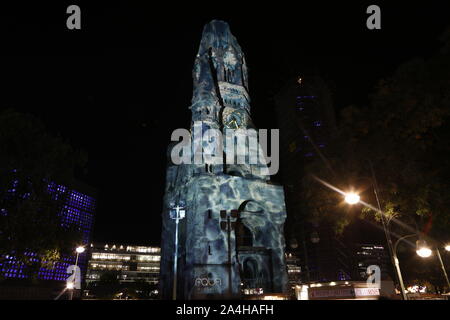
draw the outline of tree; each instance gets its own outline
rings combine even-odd
[[[370,161],[373,167],[377,178],[382,208],[389,216],[397,218],[407,225],[418,228],[430,236],[443,240],[450,226],[450,213],[448,209],[450,202],[450,139],[450,50],[442,50],[428,60],[415,59],[401,65],[393,75],[381,80],[370,97],[368,107],[349,106],[341,111],[337,132],[326,151],[326,163],[319,157],[305,167],[306,172],[319,177],[342,190],[346,191],[353,187],[357,188],[366,202],[376,205],[372,187]],[[309,205],[306,216],[332,221],[338,232],[342,232],[353,216],[343,213],[343,208],[354,210],[342,205],[342,195],[320,185],[312,179],[304,180],[305,188],[304,201]],[[366,217],[373,212],[359,205],[360,217]],[[444,48],[449,48],[450,38],[447,36]],[[405,232],[391,224],[394,232]]]
[[[13,110],[2,110],[0,114],[0,243],[0,259],[4,259],[6,255],[11,255],[20,262],[28,265],[27,270],[32,274],[43,265],[50,265],[59,259],[62,254],[74,247],[76,242],[80,237],[77,231],[69,228],[62,228],[59,215],[60,210],[48,190],[48,183],[53,182],[62,182],[70,185],[74,178],[74,169],[78,166],[83,166],[86,162],[86,155],[80,151],[76,151],[66,142],[61,137],[50,134],[41,121],[32,115],[20,113]],[[31,253],[37,256],[31,257]]]

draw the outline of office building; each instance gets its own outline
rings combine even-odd
[[[89,243],[92,231],[96,206],[96,202],[95,197],[91,196],[94,192],[87,186],[77,183],[78,190],[72,189],[66,186],[51,182],[48,185],[48,192],[52,195],[52,200],[56,202],[61,220],[61,228],[73,228],[81,233],[80,245],[86,245]],[[73,248],[73,254],[61,255],[60,259],[51,267],[41,267],[38,272],[37,277],[40,280],[45,280],[64,281],[68,278],[67,269],[70,265],[74,265],[76,258],[75,248]],[[4,256],[0,263],[0,271],[2,276],[6,279],[25,279],[31,277],[26,271],[27,266],[21,263],[16,260],[13,253]],[[80,254],[78,261],[78,265],[81,270],[81,275],[85,274],[86,268],[86,258],[84,254]],[[27,253],[31,261],[37,262],[39,258],[34,252]],[[9,196],[18,196],[14,187],[17,183],[17,180],[9,191]],[[89,190],[89,196],[87,193],[78,191],[79,190]],[[5,215],[8,212],[3,211]]]
[[[383,245],[377,244],[355,244],[354,249],[354,258],[355,260],[354,264],[356,269],[355,280],[366,280],[369,276],[367,273],[367,267],[374,265],[380,267],[381,276],[381,280],[386,280],[391,278],[389,274],[391,265],[387,250]]]
[[[86,277],[86,282],[88,286],[100,282],[103,275],[111,271],[117,274],[117,279],[119,283],[137,282],[139,281],[151,284],[157,285],[159,281],[160,265],[160,247],[145,246],[96,244],[92,244],[89,250],[89,254],[88,271]]]
[[[94,298],[107,299],[153,299],[159,297],[158,287],[160,272],[160,247],[147,246],[104,244],[91,244],[88,253],[89,258],[87,274],[85,280],[86,285],[83,294],[84,299]]]
[[[286,264],[287,268],[289,285],[291,288],[294,287],[302,282],[301,275],[302,270],[301,265],[301,259],[298,255],[297,252],[287,251],[286,254]]]

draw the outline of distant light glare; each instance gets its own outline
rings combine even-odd
[[[426,288],[427,290],[426,286],[425,286],[413,285],[415,286],[411,286],[406,289],[407,292],[414,293],[426,293]]]
[[[68,282],[66,288],[71,290],[72,289],[74,288],[74,283],[72,282]]]
[[[348,204],[352,205],[356,204],[360,202],[360,196],[358,194],[354,193],[347,193],[345,196],[345,200]]]

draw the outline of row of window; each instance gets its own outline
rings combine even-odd
[[[101,253],[95,252],[97,253],[92,253],[92,259],[97,260],[112,260],[125,261],[129,261],[132,259],[132,255],[123,254],[105,253]],[[161,258],[160,255],[137,255],[136,258],[137,261],[160,261]]]
[[[108,251],[117,250],[124,250],[126,249],[127,252],[146,253],[158,253],[161,251],[159,247],[136,246],[127,246],[126,248],[122,245],[121,244],[118,248],[116,245],[111,246],[110,248],[108,244],[107,243],[104,247],[105,250],[110,250]],[[93,245],[90,246],[93,247]]]

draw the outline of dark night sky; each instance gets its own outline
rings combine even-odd
[[[382,30],[370,31],[365,27],[367,2],[340,2],[332,6],[324,2],[311,6],[299,0],[295,7],[278,2],[278,8],[260,5],[245,9],[241,2],[229,1],[225,8],[208,7],[193,3],[183,7],[174,3],[159,9],[156,5],[116,6],[108,4],[95,8],[82,3],[82,31],[68,31],[65,26],[67,5],[2,8],[0,27],[1,54],[0,73],[2,80],[0,107],[12,107],[39,115],[53,132],[58,132],[77,147],[85,149],[89,154],[88,174],[82,179],[98,190],[98,207],[94,235],[95,241],[152,244],[159,244],[162,200],[164,188],[166,149],[172,130],[189,126],[190,114],[189,107],[192,89],[191,70],[204,24],[213,19],[222,19],[230,23],[231,29],[245,52],[250,69],[250,85],[253,115],[256,125],[261,128],[274,128],[272,94],[292,76],[300,74],[306,68],[316,68],[332,83],[336,109],[351,104],[364,104],[370,91],[378,79],[391,74],[398,64],[413,57],[427,57],[439,49],[438,37],[449,23],[449,10],[439,1],[429,1],[420,5],[382,5]]]

